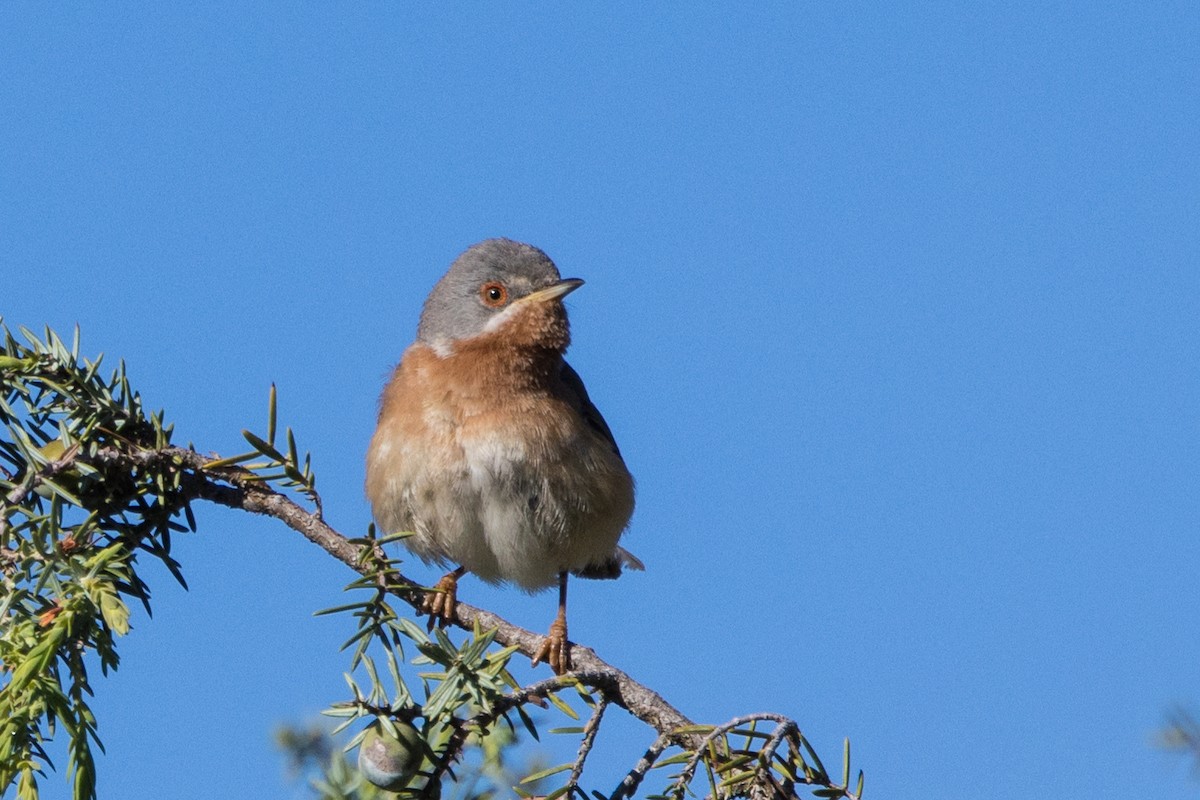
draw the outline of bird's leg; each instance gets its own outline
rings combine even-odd
[[[457,582],[467,571],[465,567],[461,566],[442,577],[430,591],[426,593],[420,611],[429,615],[426,629],[431,630],[436,623],[443,627],[454,620],[457,602],[456,597]]]
[[[532,665],[536,666],[544,660],[549,663],[556,675],[562,675],[571,670],[566,614],[566,606],[568,573],[564,571],[559,576],[559,603],[557,615],[539,649],[532,659]]]

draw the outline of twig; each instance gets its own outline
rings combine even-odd
[[[509,711],[529,703],[538,701],[565,687],[579,683],[587,685],[608,684],[605,676],[593,676],[574,674],[567,674],[537,682],[498,699],[486,710],[467,720],[454,720],[455,729],[445,747],[442,755],[432,771],[433,776],[439,776],[448,769],[459,753],[467,737],[472,730],[482,731],[494,724]]]
[[[588,686],[603,694],[612,691],[616,685],[610,674],[603,672],[575,672],[539,681],[498,699],[490,708],[467,721],[470,726],[484,728],[492,724],[506,713],[520,706],[545,698],[561,689],[578,684]]]
[[[779,747],[783,740],[790,735],[799,733],[798,727],[794,721],[790,719],[783,719],[778,725],[771,737],[761,751],[764,759],[768,764],[774,758]]]
[[[598,703],[584,729],[583,736],[567,785],[569,795],[578,788],[578,782],[582,774],[585,762],[593,746],[604,713],[610,702],[605,694],[601,693]]]
[[[49,461],[41,468],[37,470],[30,469],[25,478],[11,490],[4,499],[7,506],[17,506],[27,498],[29,494],[35,490],[39,484],[61,472],[74,463],[79,452],[79,443],[75,442],[57,459]]]
[[[673,785],[672,792],[676,798],[682,798],[708,748],[719,738],[736,728],[757,720],[768,720],[783,724],[791,721],[787,718],[781,715],[770,713],[759,713],[740,716],[713,728],[711,732],[704,736],[695,748],[688,748],[693,750],[693,754],[689,759]]]
[[[76,460],[80,444],[76,442],[61,455],[58,459],[48,462],[39,470],[30,469],[24,479],[14,487],[3,499],[4,508],[0,512],[0,541],[4,541],[10,528],[8,518],[11,511],[16,509],[43,481],[50,478],[69,467]],[[16,559],[9,559],[14,564]]]
[[[671,744],[670,738],[665,735],[660,735],[648,749],[639,761],[618,786],[611,796],[611,800],[621,800],[631,797],[654,764],[661,755]]]

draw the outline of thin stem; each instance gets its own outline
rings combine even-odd
[[[665,735],[660,735],[648,749],[636,765],[625,777],[611,796],[611,800],[623,800],[632,796],[648,772],[660,756],[671,744],[670,738]]]
[[[571,774],[567,784],[570,788],[568,794],[577,789],[579,778],[581,777],[585,762],[593,746],[604,713],[610,702],[603,692],[597,705],[584,729],[583,736]]]

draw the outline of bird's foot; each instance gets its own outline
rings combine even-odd
[[[449,572],[439,580],[432,589],[425,594],[421,608],[421,613],[428,614],[427,630],[432,630],[435,624],[444,627],[455,620],[457,600],[456,596],[458,579],[463,573],[462,569]]]
[[[560,614],[551,625],[549,633],[543,640],[539,649],[532,659],[532,665],[536,666],[543,661],[548,662],[556,675],[562,675],[572,670],[570,655],[570,644],[567,637],[567,626],[565,617]]]

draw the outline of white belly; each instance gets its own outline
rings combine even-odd
[[[419,463],[402,453],[376,452],[376,457],[396,459],[388,501],[376,504],[376,516],[390,531],[415,530],[415,535],[404,541],[412,551],[427,561],[460,564],[488,582],[511,582],[531,592],[553,585],[561,571],[581,568],[610,559],[632,510],[632,485],[622,462],[604,443],[587,434],[551,447],[501,433],[470,437],[459,431],[456,437],[465,468],[452,471],[402,469]],[[541,453],[527,452],[540,445]]]

